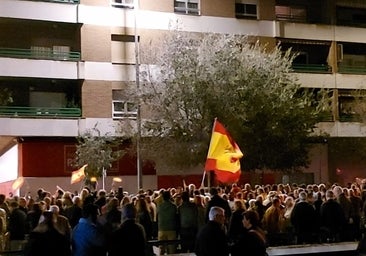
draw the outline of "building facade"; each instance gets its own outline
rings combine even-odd
[[[70,167],[68,163],[73,153],[74,139],[95,126],[103,133],[117,136],[124,135],[123,122],[136,122],[137,111],[127,92],[132,87],[136,85],[136,47],[146,44],[169,29],[172,22],[179,22],[181,30],[200,33],[210,32],[240,34],[254,36],[270,46],[280,45],[283,50],[290,48],[299,53],[293,63],[293,70],[303,87],[328,89],[332,97],[332,111],[318,126],[319,130],[331,134],[329,139],[315,145],[311,152],[311,164],[302,177],[286,176],[270,173],[259,175],[243,174],[243,182],[324,182],[328,181],[346,183],[362,175],[365,158],[357,145],[363,145],[363,138],[366,132],[363,116],[365,110],[359,96],[366,85],[366,2],[358,0],[149,0],[46,0],[41,1],[15,0],[1,0],[0,5],[0,84],[4,97],[11,96],[12,101],[0,100],[0,152],[3,159],[2,163],[11,161],[7,156],[13,147],[17,147],[11,158],[16,160],[16,164],[1,165],[0,176],[7,189],[16,177],[24,176],[29,188],[51,184],[60,184],[67,189],[79,189],[69,185]],[[203,171],[199,169],[184,172],[167,170],[144,166],[142,171],[144,179],[143,187],[157,188],[180,182],[184,176],[188,182],[199,183]],[[107,176],[109,185],[113,175],[124,177],[126,189],[132,191],[137,188],[136,165],[130,163],[133,158],[124,160]],[[147,118],[149,108],[142,106],[141,119]],[[57,156],[53,161],[44,161],[45,157],[52,157],[55,151]],[[4,178],[7,171],[15,173]],[[56,162],[59,166],[51,170]]]

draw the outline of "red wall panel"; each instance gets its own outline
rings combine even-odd
[[[38,141],[33,139],[31,140],[22,142],[19,146],[19,163],[20,173],[25,177],[57,177],[70,176],[72,171],[76,169],[73,164],[74,153],[76,149],[76,144],[64,141],[56,140]],[[125,154],[119,161],[113,164],[111,170],[107,170],[107,174],[116,175],[137,175],[137,165],[136,156],[131,154]],[[142,161],[142,171],[144,175],[155,175],[156,173],[155,167],[153,161]]]
[[[196,185],[196,188],[199,188],[201,184],[203,175],[184,175],[186,176],[180,175],[174,175],[176,176],[170,175],[160,175],[159,174],[157,183],[158,182],[157,187],[160,188],[164,188],[166,189],[174,187],[179,187],[179,186],[183,187],[183,180],[185,180],[186,185],[192,184]]]

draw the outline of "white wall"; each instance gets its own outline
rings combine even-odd
[[[0,183],[8,181],[15,180],[18,176],[18,146],[16,145],[9,150],[0,157]]]

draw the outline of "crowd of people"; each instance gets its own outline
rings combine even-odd
[[[58,255],[62,256],[71,255],[83,256],[104,255],[140,255],[147,256],[154,255],[152,244],[159,246],[159,255],[192,252],[199,256],[221,256],[252,255],[259,256],[266,255],[266,247],[271,246],[298,244],[325,243],[347,241],[361,241],[365,227],[364,218],[366,214],[366,185],[353,183],[343,187],[337,184],[293,184],[251,185],[247,183],[242,186],[235,184],[225,187],[198,188],[193,184],[186,186],[154,190],[148,189],[132,194],[119,190],[108,193],[104,190],[92,191],[87,187],[83,188],[80,193],[57,189],[54,194],[39,188],[36,197],[6,196],[0,193],[0,250],[21,250],[26,255]]]

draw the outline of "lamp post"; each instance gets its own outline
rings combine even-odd
[[[137,170],[137,190],[141,189],[143,185],[142,180],[142,170],[140,154],[141,132],[141,115],[140,110],[141,106],[140,101],[140,87],[139,54],[139,37],[137,33],[137,14],[139,6],[138,1],[139,0],[134,0],[134,32],[135,54],[135,63],[136,81],[137,103],[137,118],[136,122],[137,126],[136,145],[136,150],[137,164],[136,162]]]

